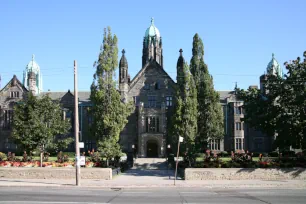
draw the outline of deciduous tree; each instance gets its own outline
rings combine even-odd
[[[117,37],[112,35],[110,27],[108,27],[104,32],[103,44],[102,44],[98,60],[95,63],[96,71],[93,82],[91,86],[91,94],[90,98],[93,104],[91,111],[93,118],[93,123],[92,128],[93,134],[98,141],[98,148],[101,152],[103,157],[109,158],[116,156],[120,156],[121,149],[118,143],[121,132],[128,121],[127,118],[129,116],[133,109],[131,105],[122,101],[120,94],[116,88],[116,83],[113,77],[118,64],[118,56]]]

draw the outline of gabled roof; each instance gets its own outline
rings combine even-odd
[[[8,88],[8,86],[14,83],[14,79],[16,84],[16,85],[20,87],[20,90],[21,88],[24,92],[28,92],[28,90],[19,80],[15,74],[12,79],[0,90],[0,93],[4,91]]]
[[[145,66],[139,71],[131,81],[130,84],[130,89],[132,89],[137,82],[141,75],[142,76],[148,68],[149,67],[152,65],[156,67],[156,69],[162,72],[166,78],[169,78],[172,84],[175,85],[176,83],[174,81],[162,67],[154,60],[147,62]]]
[[[71,94],[71,96],[74,96],[74,92],[70,92],[70,90],[69,90],[65,92],[50,92],[52,91],[47,92],[43,92],[41,93],[42,95],[49,94],[49,97],[53,100],[59,100],[67,94]],[[78,94],[79,100],[82,101],[89,101],[90,95],[90,91],[79,91]]]

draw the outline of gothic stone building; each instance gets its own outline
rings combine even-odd
[[[166,72],[163,65],[163,57],[162,38],[152,19],[150,27],[146,31],[143,41],[142,58],[142,67],[132,80],[128,73],[128,62],[123,49],[119,65],[119,91],[122,97],[126,101],[133,101],[136,107],[134,112],[129,116],[127,125],[120,134],[120,141],[123,151],[127,153],[137,151],[139,157],[164,157],[168,146],[166,139],[167,129],[167,120],[171,120],[170,114],[175,102],[174,97],[176,84]],[[0,91],[0,152],[16,151],[16,146],[10,139],[13,111],[13,107],[15,103],[25,98],[29,91],[37,95],[49,94],[52,99],[60,101],[67,118],[71,118],[73,128],[74,107],[74,95],[70,91],[66,92],[42,92],[42,76],[38,64],[35,62],[33,57],[25,70],[22,84],[15,75],[10,82]],[[248,150],[254,152],[266,152],[271,151],[273,140],[260,132],[248,127],[240,119],[244,117],[243,102],[238,100],[234,91],[219,91],[220,97],[220,102],[222,106],[224,115],[224,126],[225,134],[223,140],[213,140],[209,141],[209,148],[217,151]],[[86,151],[96,147],[94,138],[92,138],[89,129],[92,120],[88,113],[88,109],[91,105],[89,98],[91,92],[79,92],[80,141],[85,142],[85,148],[81,151]],[[280,73],[281,69],[279,65],[273,56],[267,68],[267,74],[271,74]],[[178,70],[184,61],[181,50],[177,65]],[[264,89],[265,75],[260,77],[260,83],[261,89]],[[70,148],[70,151],[74,149],[73,143]],[[71,135],[73,135],[73,129],[71,129]]]

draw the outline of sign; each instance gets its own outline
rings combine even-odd
[[[81,165],[85,165],[86,159],[86,157],[84,156],[80,156],[79,164]]]
[[[183,142],[184,138],[180,136],[179,138],[179,142]]]
[[[84,142],[79,142],[79,148],[84,148]]]

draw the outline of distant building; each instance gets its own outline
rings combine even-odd
[[[128,62],[124,49],[119,64],[119,91],[125,102],[133,101],[136,108],[134,112],[128,117],[128,122],[126,126],[120,134],[120,143],[124,152],[128,153],[137,152],[139,157],[164,157],[168,145],[166,140],[167,128],[167,122],[171,117],[171,111],[175,103],[175,90],[176,84],[164,69],[163,62],[163,57],[162,38],[152,18],[151,24],[145,33],[143,41],[142,58],[142,67],[132,80],[128,72]],[[74,96],[72,92],[42,92],[42,77],[39,66],[34,60],[34,55],[31,62],[27,65],[23,78],[23,84],[14,76],[12,80],[0,91],[0,151],[4,152],[11,151],[16,151],[16,146],[9,138],[11,131],[13,108],[14,103],[25,98],[29,91],[37,95],[41,95],[48,94],[54,100],[58,100],[62,103],[66,118],[70,118],[73,128],[74,112]],[[208,146],[211,150],[224,151],[248,150],[254,152],[267,152],[272,150],[273,137],[269,137],[245,125],[241,120],[244,116],[243,101],[239,101],[236,96],[235,91],[219,91],[220,97],[220,102],[222,106],[224,115],[224,128],[225,132],[224,139],[220,140],[210,140]],[[88,113],[91,107],[90,96],[90,91],[85,92],[79,92],[80,141],[85,142],[85,147],[84,151],[90,150],[96,147],[95,139],[90,134],[90,127],[92,120]],[[267,68],[267,74],[282,74],[280,66],[277,62],[273,54],[272,59]],[[177,69],[183,68],[184,60],[182,53],[181,49],[177,64]],[[260,76],[260,88],[264,89],[266,75]],[[73,143],[69,149],[74,150]],[[73,129],[71,129],[71,135],[73,135]]]

